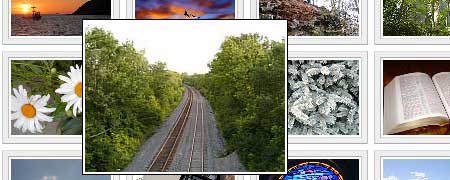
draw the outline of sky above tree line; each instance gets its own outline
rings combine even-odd
[[[145,57],[152,63],[159,61],[166,62],[169,70],[176,71],[180,73],[185,72],[189,74],[199,73],[197,74],[206,73],[209,71],[207,64],[214,59],[215,55],[220,49],[221,44],[227,36],[238,36],[243,33],[258,33],[261,35],[266,36],[271,40],[280,41],[287,36],[287,28],[286,21],[282,20],[277,21],[263,20],[256,21],[254,20],[180,20],[160,21],[162,20],[146,21],[119,20],[113,21],[102,21],[95,20],[91,21],[85,21],[84,26],[89,28],[96,27],[112,32],[113,36],[121,42],[125,42],[126,40],[130,40],[134,42],[134,47],[141,50],[145,50]]]

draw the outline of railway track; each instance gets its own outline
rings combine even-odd
[[[203,105],[203,104],[198,97],[197,99],[195,124],[194,128],[194,132],[192,140],[191,153],[190,151],[189,161],[188,172],[202,172],[206,171],[206,144],[205,146],[206,141],[205,140],[206,138],[204,126]],[[200,97],[200,94],[196,91],[194,90],[195,94],[196,94]]]
[[[153,172],[158,171],[160,172],[167,171],[170,166],[172,162],[177,148],[181,138],[188,118],[190,113],[193,99],[193,90],[189,87],[187,87],[188,93],[188,100],[184,105],[182,110],[180,114],[177,118],[175,125],[172,128],[156,156],[154,158],[150,165],[147,169],[148,172]]]

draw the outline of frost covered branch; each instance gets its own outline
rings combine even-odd
[[[359,62],[356,60],[289,60],[288,65],[288,112],[288,127],[290,135],[355,135],[359,134]]]

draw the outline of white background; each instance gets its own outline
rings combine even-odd
[[[291,150],[323,150],[327,149],[340,150],[368,150],[368,180],[374,180],[374,150],[450,150],[450,144],[374,144],[374,112],[374,98],[379,98],[374,96],[374,51],[450,51],[450,45],[374,45],[374,2],[369,0],[368,5],[368,45],[301,45],[289,46],[289,51],[319,51],[323,50],[330,51],[368,51],[368,102],[363,102],[368,104],[368,144],[340,144],[336,145],[326,144],[311,144],[307,145],[301,144],[291,144],[287,147]],[[81,45],[6,45],[0,44],[0,51],[81,51]],[[0,150],[81,150],[81,144],[0,144]],[[126,0],[120,0],[120,17],[125,19],[126,13]],[[250,12],[246,11],[244,17],[249,17]],[[3,101],[7,97],[1,97]]]

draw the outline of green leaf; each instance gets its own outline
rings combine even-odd
[[[67,135],[81,135],[82,133],[82,123],[81,118],[77,117],[74,118],[69,118],[64,121],[61,121],[59,125],[59,126],[63,128],[61,128],[62,134]]]
[[[32,71],[37,74],[42,74],[43,72],[40,67],[34,66],[29,66]]]

